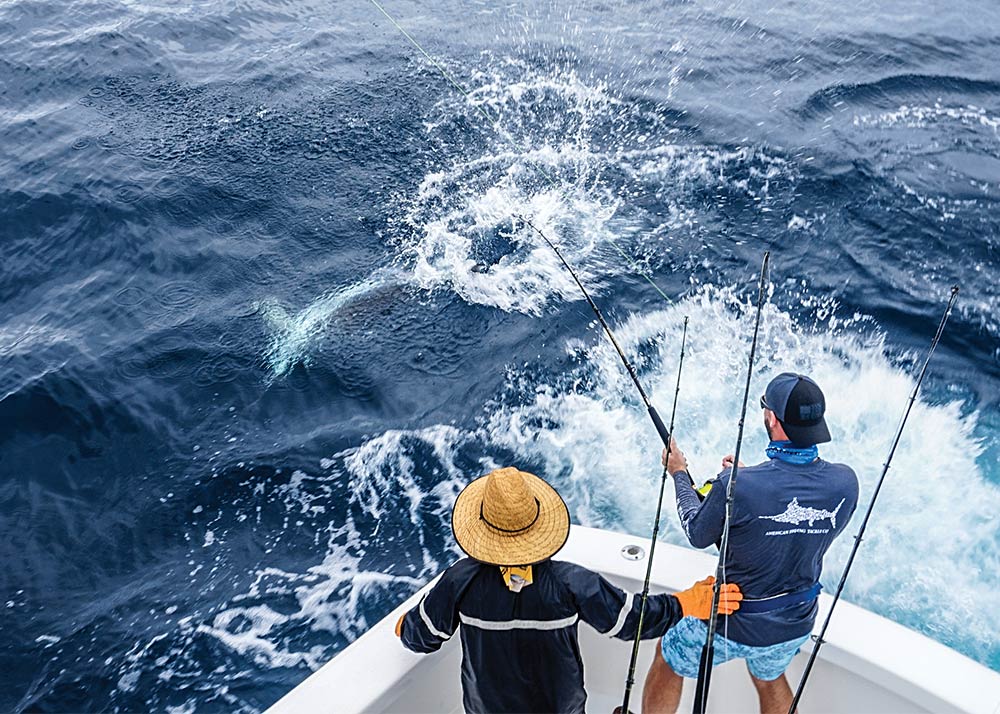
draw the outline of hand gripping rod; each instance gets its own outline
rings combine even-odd
[[[855,539],[853,547],[846,564],[830,607],[818,636],[814,636],[815,645],[809,657],[789,710],[789,714],[794,713],[802,695],[820,649],[825,642],[825,636],[835,608],[844,589],[849,573],[859,549],[862,539],[901,437],[902,432],[914,403],[932,357],[938,344],[957,298],[959,287],[953,286],[950,297],[921,369],[902,418],[896,432],[887,458],[871,498],[864,518]]]
[[[766,288],[768,283],[769,251],[764,254],[760,275],[754,329],[748,363],[748,369],[732,469],[726,493],[725,517],[715,582],[713,589],[713,597],[706,637],[701,656],[693,712],[697,714],[704,714],[706,709],[714,655],[714,643],[718,614],[717,610],[720,596],[720,589],[723,584],[734,496],[734,489],[737,478],[742,440],[762,310]]]

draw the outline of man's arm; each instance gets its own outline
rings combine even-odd
[[[627,641],[634,640],[639,624],[639,611],[641,607],[641,595],[626,592],[610,583],[600,575],[581,566],[565,562],[553,561],[557,575],[569,591],[582,620],[606,635]],[[684,616],[708,618],[711,608],[714,578],[708,578],[675,595],[659,594],[648,596],[643,617],[641,639],[660,637]],[[729,614],[738,608],[742,596],[735,584],[727,584],[720,594],[719,613]]]
[[[699,501],[698,496],[691,484],[690,477],[686,471],[679,471],[671,475],[674,479],[678,514],[683,528],[691,544],[697,548],[704,548],[718,542],[722,535],[725,517],[725,508],[726,488],[728,484],[728,474],[719,477],[703,502]]]
[[[690,543],[696,548],[704,548],[715,543],[721,538],[725,517],[725,495],[729,474],[725,473],[718,478],[706,497],[702,501],[692,484],[692,480],[687,470],[687,459],[672,439],[670,454],[663,454],[666,459],[665,467],[674,479],[677,509],[681,524]]]
[[[396,632],[406,648],[419,653],[430,653],[438,650],[443,643],[453,635],[459,623],[458,603],[476,569],[475,563],[464,558],[448,568],[442,575],[440,579],[420,601],[418,605],[405,614],[397,623]]]

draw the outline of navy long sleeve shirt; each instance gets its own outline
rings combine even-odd
[[[807,589],[819,581],[824,556],[833,541],[845,528],[857,505],[859,487],[855,473],[846,465],[817,460],[808,464],[794,464],[772,459],[759,465],[740,468],[737,476],[728,551],[725,566],[727,581],[739,584],[745,599],[762,599]],[[724,637],[743,644],[761,646],[792,640],[811,632],[817,609],[817,600],[763,613],[737,613],[719,617],[718,630]],[[731,470],[726,470],[718,478],[704,501],[700,502],[687,474],[681,471],[674,474],[678,514],[686,535],[693,546],[704,549],[721,539],[725,515],[725,499]]]
[[[596,573],[573,563],[549,560],[533,567],[533,583],[515,594],[506,587],[500,569],[465,557],[449,567],[417,606],[405,615],[400,636],[405,647],[421,654],[435,651],[461,626],[463,703],[467,712],[584,712],[586,700],[577,626],[580,620],[609,636],[629,641],[635,637],[641,597],[621,590]],[[648,597],[643,622],[643,638],[659,637],[682,617],[680,602],[671,595],[661,594]]]

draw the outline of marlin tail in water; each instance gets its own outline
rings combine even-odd
[[[798,502],[797,498],[793,498],[784,512],[771,516],[759,516],[759,518],[797,525],[805,521],[809,522],[809,527],[813,527],[815,521],[829,519],[832,527],[836,529],[836,516],[844,502],[844,498],[832,512],[827,510],[801,506]]]

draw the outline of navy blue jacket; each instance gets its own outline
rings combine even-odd
[[[578,642],[577,623],[582,620],[604,634],[624,640],[633,640],[638,626],[639,596],[624,592],[596,573],[572,563],[551,560],[533,566],[533,583],[517,594],[507,589],[499,567],[465,558],[450,566],[417,606],[405,615],[401,635],[404,646],[420,654],[436,651],[461,625],[463,702],[466,711],[478,714],[509,712],[584,712],[586,700],[582,662]],[[643,638],[659,637],[682,617],[680,602],[670,594],[649,595],[643,622]]]
[[[859,487],[855,473],[846,465],[826,462],[820,459],[808,464],[794,464],[773,459],[762,464],[738,469],[726,567],[727,581],[738,583],[746,600],[770,598],[783,593],[805,590],[819,582],[823,558],[832,542],[845,528],[857,505]],[[728,639],[752,646],[770,645],[798,638],[811,632],[817,609],[817,599],[769,612],[745,613],[741,610],[728,617],[719,615],[718,632]],[[730,471],[726,470],[716,481],[704,502],[700,502],[685,472],[674,473],[678,511],[682,525],[692,545],[701,549],[717,543],[721,537],[725,514],[725,499]]]

